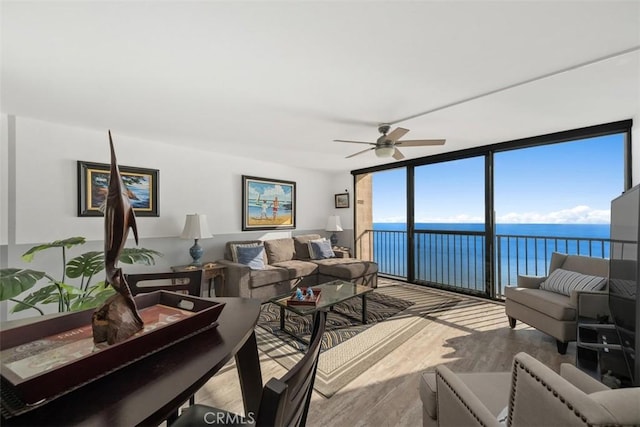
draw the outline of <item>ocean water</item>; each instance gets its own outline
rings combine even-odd
[[[546,275],[552,252],[558,252],[608,258],[610,229],[609,224],[497,224],[495,242],[496,276],[494,282],[498,294],[502,293],[506,285],[515,284],[518,274]],[[417,223],[415,241],[415,276],[417,280],[480,291],[484,290],[486,277],[484,224],[472,223]],[[380,272],[402,277],[407,277],[406,223],[374,223],[374,259],[379,263]]]

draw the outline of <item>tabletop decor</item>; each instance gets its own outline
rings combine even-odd
[[[242,180],[242,231],[259,230],[286,229],[294,229],[296,225],[296,182],[247,176],[243,175]]]
[[[77,161],[78,185],[78,210],[77,215],[81,217],[102,216],[101,207],[105,201],[108,190],[108,185],[111,165],[100,163]],[[134,210],[139,217],[158,217],[159,171],[155,169],[125,166],[119,166],[120,173],[125,186],[127,195]]]
[[[206,214],[188,214],[186,217],[184,228],[181,234],[180,238],[185,239],[194,239],[195,242],[189,251],[192,261],[191,265],[195,267],[202,265],[201,259],[204,252],[202,248],[198,243],[199,239],[211,238],[213,236],[209,229]]]

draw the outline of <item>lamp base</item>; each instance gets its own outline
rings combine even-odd
[[[337,246],[338,241],[338,237],[336,233],[332,233],[332,235],[330,237],[330,241],[332,246]]]
[[[195,239],[195,243],[194,244],[189,250],[190,256],[191,256],[193,260],[191,264],[191,265],[198,266],[202,265],[201,259],[203,255],[204,252],[201,246],[198,245],[198,239]]]

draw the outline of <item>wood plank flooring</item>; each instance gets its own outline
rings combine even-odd
[[[485,372],[510,370],[513,356],[522,351],[529,353],[553,369],[559,371],[560,364],[566,362],[575,363],[575,343],[570,343],[566,356],[557,353],[554,339],[526,325],[519,323],[514,330],[510,330],[504,310],[504,304],[466,296],[471,302],[461,304],[430,316],[431,322],[424,329],[381,360],[329,399],[314,392],[307,422],[307,426],[422,426],[422,406],[418,393],[419,373],[431,370],[439,364],[445,364],[457,372]],[[207,383],[196,395],[196,401],[239,413],[243,412],[243,407],[236,367],[231,363]],[[279,364],[260,353],[263,381],[283,375],[286,371]],[[421,305],[420,286],[403,284],[416,289],[416,304],[411,308],[419,313]],[[382,279],[380,286],[387,286],[395,282]]]

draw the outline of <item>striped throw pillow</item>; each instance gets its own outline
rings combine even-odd
[[[262,246],[261,244],[257,243],[239,243],[237,244],[232,244],[230,245],[230,249],[232,261],[237,263],[238,261],[238,248],[241,247],[253,247]]]
[[[584,291],[596,291],[602,289],[606,283],[607,278],[596,276],[586,275],[576,272],[565,270],[558,268],[552,272],[546,280],[540,285],[540,289],[551,291],[569,296],[573,290]]]

